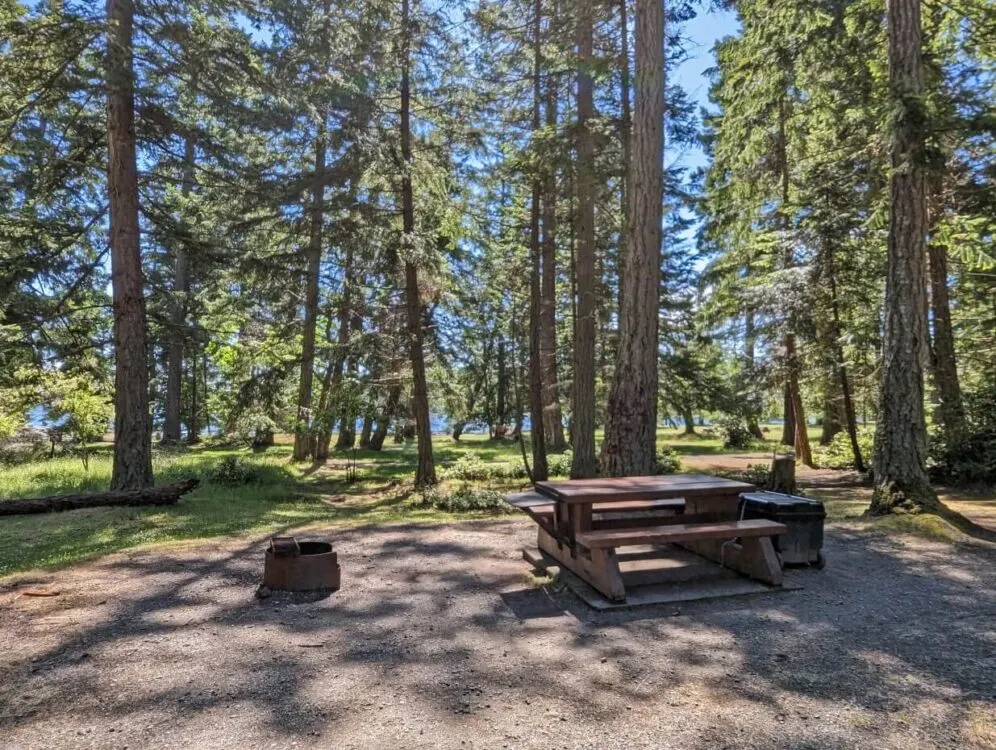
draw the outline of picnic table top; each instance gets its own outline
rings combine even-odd
[[[756,488],[748,483],[700,474],[675,474],[667,475],[583,479],[537,482],[535,486],[537,491],[555,500],[571,504],[582,504],[634,500],[646,500],[719,494],[735,494],[752,491]]]

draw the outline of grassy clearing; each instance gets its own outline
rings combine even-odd
[[[28,569],[56,567],[135,546],[252,533],[265,534],[310,525],[376,523],[407,520],[448,521],[456,518],[479,517],[481,513],[453,515],[430,508],[413,507],[411,482],[417,457],[414,443],[388,445],[382,452],[360,451],[333,455],[325,465],[294,464],[290,459],[291,446],[281,439],[276,446],[260,455],[243,449],[201,447],[184,450],[155,452],[154,465],[159,484],[193,476],[201,478],[202,485],[182,499],[180,506],[161,508],[104,508],[43,515],[0,518],[0,577]],[[65,456],[0,467],[0,499],[103,490],[108,486],[111,472],[110,445],[97,445],[86,472],[77,457]],[[901,531],[947,539],[958,533],[937,519],[909,517],[870,522],[857,520],[869,503],[863,489],[830,490],[826,496],[830,520],[873,524],[884,531]],[[467,435],[458,444],[443,436],[434,441],[435,456],[441,470],[472,452],[489,465],[521,466],[520,446],[512,441],[488,441],[485,436]],[[681,435],[677,430],[661,430],[658,441],[682,455],[713,455],[738,451],[724,451],[717,437]],[[233,455],[253,471],[258,481],[233,487],[211,479],[220,462]],[[524,486],[527,480],[504,477],[469,482],[474,486],[503,490]],[[442,483],[444,492],[469,483],[449,478]],[[346,482],[349,465],[355,461],[356,481]],[[775,446],[761,444],[755,450],[769,451]]]

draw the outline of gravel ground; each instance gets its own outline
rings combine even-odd
[[[569,594],[532,586],[518,550],[533,539],[529,522],[517,519],[441,526],[385,526],[332,531],[343,568],[343,590],[318,601],[252,596],[261,571],[263,541],[246,539],[120,554],[56,573],[12,578],[0,587],[0,733],[5,748],[689,748],[996,748],[996,551],[983,545],[955,546],[909,538],[887,538],[837,526],[828,533],[826,570],[790,573],[805,590],[605,614],[590,612]],[[29,589],[59,590],[55,598],[24,596]]]

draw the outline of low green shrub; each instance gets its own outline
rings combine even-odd
[[[672,447],[668,446],[663,446],[657,451],[655,473],[659,475],[677,473],[681,467],[681,463],[678,455]]]
[[[552,454],[548,456],[548,468],[550,476],[569,476],[573,459],[573,452],[569,449],[560,454]]]
[[[260,483],[262,477],[257,467],[237,456],[224,456],[212,469],[208,479],[215,484],[229,486],[237,486]]]
[[[443,477],[462,480],[477,481],[492,478],[494,467],[483,461],[476,452],[468,452],[463,455],[449,467],[445,468],[441,473]]]
[[[449,513],[474,512],[510,513],[514,510],[503,501],[501,493],[488,489],[476,488],[466,484],[447,494],[435,487],[423,488],[412,501],[412,506],[424,508],[432,508]]]
[[[816,447],[813,452],[814,461],[818,467],[840,470],[854,468],[855,464],[850,439],[847,433],[843,431],[836,434],[828,445]],[[857,432],[859,448],[865,463],[869,465],[871,461],[874,438],[874,430],[870,427],[860,427]]]
[[[771,475],[770,466],[766,464],[754,463],[749,463],[745,470],[735,471],[723,471],[720,475],[726,478],[751,484],[760,489],[771,489]]]
[[[718,420],[717,431],[718,435],[722,439],[724,448],[745,448],[749,447],[753,439],[743,420],[739,416],[731,415],[724,415]]]

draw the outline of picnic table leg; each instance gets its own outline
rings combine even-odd
[[[737,544],[714,541],[691,542],[682,545],[696,554],[722,564],[726,567],[771,585],[778,586],[782,585],[782,569],[770,537],[753,537],[743,539]],[[686,512],[701,512],[714,513],[719,520],[736,520],[739,501],[737,495],[714,495],[686,500]]]
[[[704,558],[720,563],[725,567],[774,586],[782,586],[782,569],[770,537],[748,537],[735,544],[731,541],[713,540],[683,543],[682,546]]]
[[[611,601],[625,601],[625,588],[623,583],[615,550],[609,549],[601,550],[588,550],[575,545],[574,551],[561,544],[540,527],[537,542],[539,549],[554,558],[566,569],[576,575]]]

